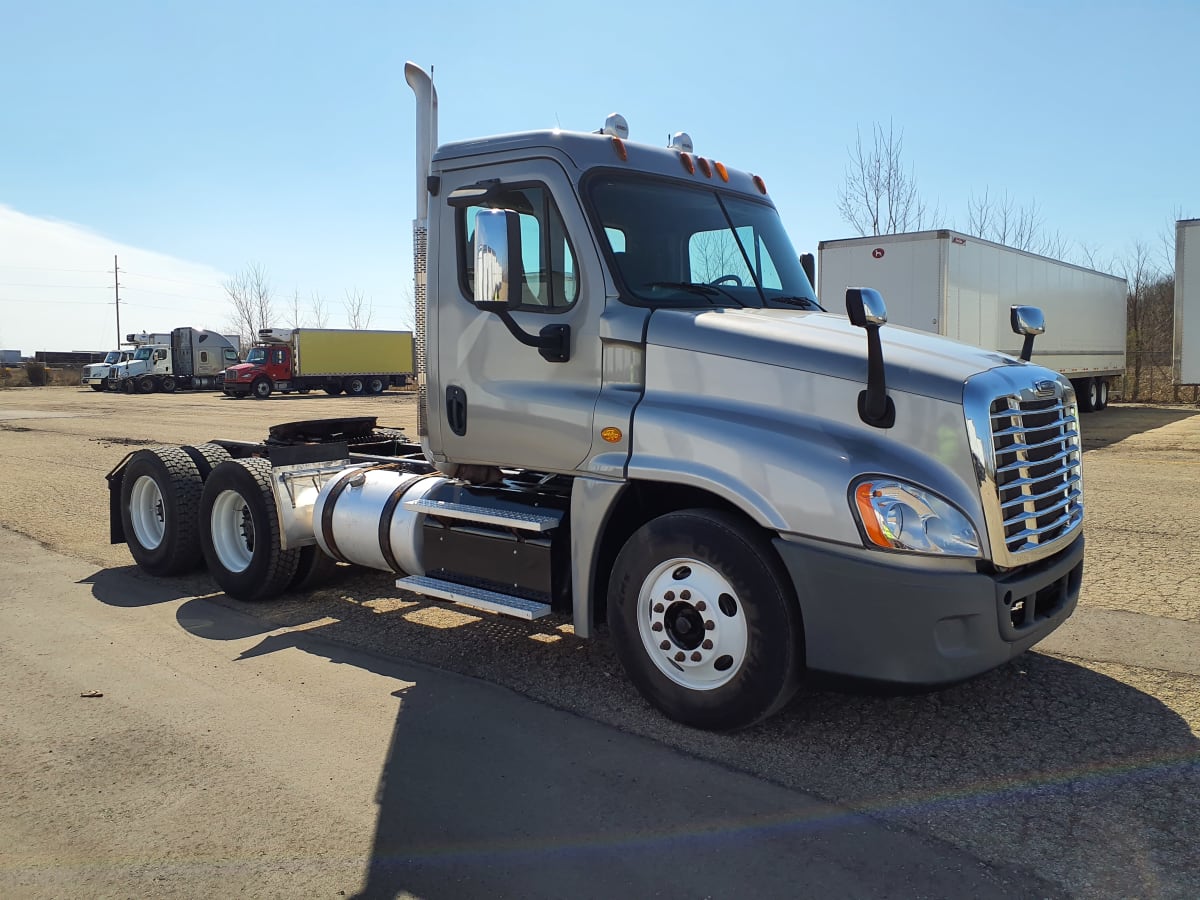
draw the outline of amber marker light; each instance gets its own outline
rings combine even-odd
[[[712,172],[710,164],[706,158],[700,157],[698,160],[698,164],[701,171],[705,177],[710,178],[712,177]]]
[[[721,179],[724,182],[728,183],[729,179],[729,175],[727,169],[723,163],[719,162],[715,162],[715,169],[717,174]]]
[[[767,195],[767,189],[764,180],[759,175],[754,175],[752,178],[753,182],[762,195]]]
[[[610,426],[603,429],[601,433],[601,436],[604,441],[611,443],[617,443],[622,439],[623,435],[622,431],[618,428]]]
[[[680,153],[680,159],[683,166],[688,173],[695,175],[696,167],[689,153]]]
[[[877,546],[887,549],[895,548],[895,542],[886,534],[873,506],[871,498],[876,495],[873,482],[864,482],[858,486],[855,492],[855,500],[862,523],[869,539]]]
[[[620,138],[614,136],[611,139],[615,152],[621,161],[627,161],[628,157],[626,146]]]

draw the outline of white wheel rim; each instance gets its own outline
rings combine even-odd
[[[1089,402],[1094,406],[1098,405],[1099,395],[1099,389],[1096,383],[1093,381],[1089,386]]]
[[[1099,400],[1101,405],[1106,404],[1108,397],[1108,383],[1102,382],[1099,387]]]
[[[161,544],[165,531],[165,510],[162,494],[157,483],[152,477],[143,475],[135,481],[130,496],[130,519],[135,536],[141,546],[148,550],[154,550]]]
[[[215,552],[222,566],[229,572],[238,573],[248,568],[253,556],[254,531],[252,518],[245,500],[239,493],[230,490],[220,493],[214,503],[210,520],[210,529]]]
[[[675,683],[691,690],[711,690],[721,687],[735,677],[745,660],[748,646],[748,632],[741,599],[725,577],[712,567],[695,559],[676,558],[662,563],[649,573],[640,590],[637,609],[639,633],[648,655],[660,671]]]

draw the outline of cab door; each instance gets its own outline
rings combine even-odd
[[[591,453],[594,410],[601,383],[601,354],[598,325],[605,298],[599,258],[570,181],[559,162],[544,157],[493,165],[479,165],[443,171],[438,220],[437,303],[430,306],[429,339],[437,351],[430,363],[429,414],[435,457],[450,462],[522,467],[545,471],[571,472],[582,465]],[[474,304],[474,218],[481,209],[507,209],[519,214],[519,248],[509,248],[514,265],[512,290],[519,292],[520,304],[509,313],[519,329],[534,336],[549,324],[569,327],[569,359],[559,362],[548,361],[536,348],[520,344],[498,314],[478,310]],[[485,183],[500,180],[476,206],[451,207],[445,199],[458,188]]]

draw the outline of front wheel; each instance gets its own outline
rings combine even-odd
[[[273,494],[270,463],[259,458],[225,461],[216,466],[205,481],[200,503],[200,541],[204,559],[211,574],[227,595],[239,600],[256,601],[269,599],[285,591],[296,572],[300,550],[282,550],[280,540],[280,527]]]
[[[175,575],[195,568],[201,559],[197,517],[202,485],[201,476],[191,458],[180,448],[155,448],[136,451],[124,469],[120,499],[122,526],[127,544],[136,563],[145,571],[156,576]]]
[[[661,515],[633,533],[615,561],[608,596],[608,621],[618,655],[630,679],[647,700],[671,718],[695,727],[725,731],[749,726],[781,708],[798,688],[804,665],[803,634],[799,606],[784,569],[764,535],[738,517],[717,510],[695,509]]]
[[[102,383],[94,383],[90,385],[92,390],[97,392],[105,390],[105,385]]]
[[[272,391],[272,386],[269,379],[263,377],[254,381],[251,387],[251,393],[254,398],[260,400],[268,399]]]

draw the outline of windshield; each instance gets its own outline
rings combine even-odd
[[[151,358],[154,348],[150,347],[141,347],[136,352],[133,359],[142,360],[147,360]]]
[[[112,364],[118,362],[120,359],[120,351],[109,351],[106,355],[103,361],[104,364]]]
[[[262,347],[255,347],[250,350],[246,358],[246,363],[252,363],[261,364],[266,362],[266,349]]]
[[[774,208],[768,204],[719,191],[707,185],[691,185],[607,173],[592,182],[589,193],[593,208],[609,246],[625,298],[635,303],[659,306],[735,306],[821,309]]]

